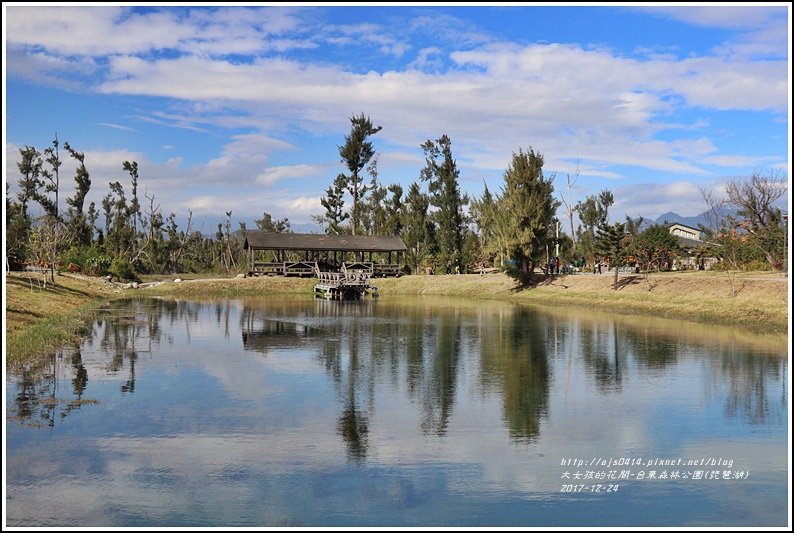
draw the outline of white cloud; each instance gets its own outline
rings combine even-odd
[[[265,185],[271,185],[277,181],[281,180],[302,178],[316,175],[323,171],[325,167],[321,165],[316,165],[298,164],[300,165],[282,166],[276,166],[268,168],[256,178],[256,182]]]
[[[676,20],[699,26],[735,29],[752,29],[763,25],[778,17],[785,16],[786,12],[784,6],[744,6],[736,5],[714,6],[707,6],[641,7],[635,8],[647,12],[655,13]]]
[[[313,197],[305,196],[294,198],[289,198],[276,201],[276,205],[282,208],[287,213],[303,214],[303,215],[315,213],[322,211],[322,208],[320,202],[320,196]]]
[[[671,211],[683,216],[692,216],[702,213],[706,208],[698,187],[692,181],[679,181],[670,183],[659,184],[649,183],[635,183],[614,189],[615,204],[611,211],[613,213],[624,213],[639,214],[649,219],[654,219],[664,213]]]
[[[709,55],[622,55],[613,50],[569,44],[518,44],[498,41],[466,21],[434,12],[394,26],[379,24],[322,25],[313,14],[291,8],[163,10],[141,13],[128,8],[80,7],[7,7],[9,76],[72,88],[92,87],[100,93],[162,98],[166,107],[153,111],[134,110],[126,119],[214,134],[220,127],[259,133],[236,135],[203,164],[185,167],[177,157],[159,165],[136,155],[158,179],[174,187],[228,185],[221,194],[241,209],[262,210],[250,199],[263,189],[270,192],[279,181],[312,176],[322,168],[316,163],[270,166],[270,154],[295,149],[291,144],[275,139],[301,130],[316,134],[347,134],[347,115],[364,110],[384,129],[377,137],[383,169],[414,167],[413,175],[386,176],[386,180],[414,181],[423,163],[419,144],[447,132],[454,141],[453,149],[467,181],[496,185],[513,151],[530,145],[545,155],[547,172],[573,172],[577,164],[585,178],[624,179],[624,166],[692,176],[712,175],[714,166],[727,168],[764,162],[779,163],[780,158],[743,155],[721,150],[700,111],[733,110],[786,114],[789,100],[788,61],[773,53],[788,33],[774,9],[675,8],[656,10],[689,23],[744,29],[740,39],[724,43]],[[329,44],[365,47],[398,57],[408,54],[411,34],[425,34],[432,28],[434,39],[402,67],[361,72],[352,64],[300,61],[283,52]],[[280,191],[277,208],[289,209],[290,192]],[[682,110],[697,110],[686,126],[677,114]],[[165,188],[177,206],[186,206],[188,200]],[[301,199],[321,194],[320,186],[301,192]],[[663,139],[661,132],[679,129],[672,141]],[[698,137],[681,139],[688,129],[699,129]],[[203,206],[204,189],[192,197]],[[749,59],[757,53],[770,54],[763,60]],[[108,121],[106,127],[127,128]],[[308,211],[300,201],[294,209]],[[113,161],[115,176],[121,161]]]
[[[140,133],[139,131],[133,128],[125,126],[112,123],[100,122],[96,124],[99,125],[107,127],[124,131]]]

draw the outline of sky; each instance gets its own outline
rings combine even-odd
[[[86,201],[99,205],[111,181],[120,181],[129,192],[129,177],[122,169],[123,161],[138,161],[140,194],[152,197],[166,217],[172,211],[183,224],[192,210],[194,228],[211,234],[227,212],[250,228],[264,211],[309,231],[312,214],[323,214],[320,199],[337,174],[345,170],[337,150],[350,130],[350,117],[363,113],[383,129],[371,139],[378,153],[379,181],[407,186],[418,179],[425,160],[420,145],[445,134],[451,138],[463,192],[477,198],[485,187],[498,192],[513,152],[530,148],[544,156],[544,175],[555,175],[555,195],[565,190],[566,176],[576,177],[574,201],[608,188],[615,194],[611,219],[642,215],[652,219],[669,211],[691,217],[706,209],[699,188],[723,186],[728,180],[755,172],[788,174],[790,162],[790,4],[702,6],[507,5],[500,7],[458,5],[306,6],[46,6],[3,3],[5,179],[15,194],[20,147],[47,148],[55,135],[84,154],[93,185]],[[62,199],[73,191],[74,163],[68,160],[61,169]]]

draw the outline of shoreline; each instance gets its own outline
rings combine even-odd
[[[737,327],[753,332],[782,334],[788,332],[788,280],[779,274],[750,272],[730,275],[708,272],[652,273],[646,283],[644,275],[625,274],[619,277],[619,291],[612,290],[613,276],[584,274],[539,277],[537,286],[529,288],[518,287],[515,281],[504,274],[420,275],[373,279],[382,299],[391,296],[445,296],[543,306],[559,309],[572,308],[639,317],[645,316]],[[177,276],[164,277],[133,288],[78,274],[62,274],[57,277],[58,285],[43,291],[31,282],[37,278],[25,273],[6,274],[6,366],[32,363],[46,351],[48,355],[79,338],[86,325],[109,300],[153,296],[192,297],[230,297],[281,294],[312,294],[315,278],[252,277],[248,278],[211,278],[205,275],[192,275],[180,282],[173,281]]]

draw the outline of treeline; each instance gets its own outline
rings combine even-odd
[[[669,269],[674,259],[684,254],[679,240],[662,225],[645,228],[641,218],[609,223],[609,210],[616,200],[609,190],[577,200],[574,193],[578,175],[566,175],[565,185],[555,192],[555,174],[543,174],[544,156],[530,147],[513,153],[498,192],[486,187],[481,198],[470,198],[459,189],[460,174],[448,135],[421,144],[426,164],[405,192],[400,184],[386,184],[379,178],[377,153],[371,139],[382,129],[363,114],[350,118],[351,129],[338,151],[346,171],[338,174],[321,197],[322,214],[313,218],[329,234],[380,235],[400,236],[408,247],[406,271],[421,272],[429,268],[442,272],[451,264],[466,273],[484,265],[506,269],[528,279],[537,268],[554,272],[557,261],[570,268],[599,263],[613,267],[630,266],[647,271]],[[124,161],[121,167],[130,179],[112,182],[99,206],[84,203],[92,185],[83,154],[64,142],[65,153],[76,161],[74,195],[65,199],[66,211],[60,209],[60,145],[57,137],[42,151],[30,146],[19,150],[19,189],[15,199],[6,193],[7,268],[18,269],[27,264],[80,271],[93,275],[111,274],[123,279],[134,279],[136,273],[237,272],[247,268],[242,245],[247,229],[244,222],[233,228],[231,210],[218,224],[214,237],[207,236],[192,228],[193,213],[188,210],[185,228],[179,228],[173,211],[166,216],[153,194],[139,195],[141,177],[137,162]],[[778,172],[730,181],[725,196],[702,190],[710,216],[704,245],[688,251],[690,262],[697,266],[706,257],[719,259],[724,269],[783,268],[785,242],[782,215],[775,203],[787,192],[787,182]],[[255,223],[260,231],[291,232],[289,219],[276,220],[267,211]],[[42,216],[31,217],[31,203],[39,204]],[[565,221],[555,215],[561,206]]]

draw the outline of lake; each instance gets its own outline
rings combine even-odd
[[[94,323],[89,337],[78,347],[62,351],[44,368],[8,374],[6,385],[6,510],[8,526],[786,526],[788,503],[788,368],[786,335],[752,333],[738,328],[661,319],[458,299],[382,296],[379,301],[337,302],[291,296],[205,301],[148,298],[116,303]]]

